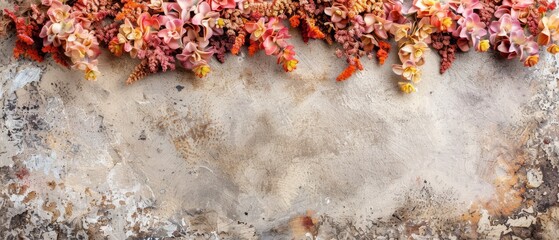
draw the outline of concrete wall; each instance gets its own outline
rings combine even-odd
[[[438,74],[438,56],[430,53],[418,93],[403,96],[397,88],[397,77],[389,68],[395,61],[395,53],[383,67],[373,60],[364,62],[365,70],[345,82],[335,82],[335,77],[345,66],[345,62],[334,57],[334,48],[317,41],[305,46],[294,32],[300,65],[294,73],[285,74],[273,59],[261,53],[254,57],[230,56],[225,64],[212,62],[212,73],[206,79],[196,79],[190,72],[182,71],[153,75],[128,87],[123,83],[137,62],[129,59],[117,59],[104,52],[100,62],[101,77],[95,83],[82,80],[81,73],[63,69],[50,60],[41,64],[11,58],[11,40],[1,43],[0,73],[0,235],[10,240],[14,236],[37,238],[103,238],[116,239],[172,236],[186,238],[256,239],[299,239],[314,235],[321,239],[458,238],[559,238],[558,177],[559,128],[557,107],[557,59],[548,55],[533,69],[524,68],[519,62],[499,60],[490,54],[461,53],[451,69],[443,75]]]

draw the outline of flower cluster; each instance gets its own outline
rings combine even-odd
[[[555,0],[450,0],[443,2],[439,0],[415,0],[407,10],[400,0],[179,0],[77,0],[73,1],[43,0],[39,3],[31,2],[19,5],[13,10],[5,9],[0,17],[0,33],[4,32],[8,22],[12,22],[16,32],[15,57],[26,57],[40,62],[49,53],[57,63],[84,71],[86,79],[93,80],[98,77],[97,59],[100,53],[100,46],[106,47],[115,57],[125,55],[139,59],[140,63],[126,82],[131,83],[151,73],[176,69],[177,66],[190,70],[198,77],[205,77],[211,71],[210,62],[214,55],[220,62],[225,61],[226,53],[239,54],[244,46],[248,46],[248,55],[253,55],[261,49],[267,55],[273,55],[286,72],[294,71],[298,64],[294,48],[290,43],[289,27],[300,30],[304,43],[316,38],[339,46],[335,53],[337,57],[345,59],[348,65],[335,80],[344,81],[363,68],[361,61],[363,57],[376,58],[382,66],[392,49],[396,49],[399,62],[391,67],[401,79],[397,84],[404,93],[414,92],[422,74],[421,66],[425,64],[431,48],[441,56],[441,74],[452,66],[456,53],[469,51],[486,52],[491,49],[504,58],[521,60],[528,68],[538,63],[540,47],[553,54],[559,53],[559,15],[552,13],[556,6]],[[389,43],[392,38],[396,44]]]
[[[42,27],[38,37],[43,38],[43,46],[47,47],[51,45],[54,47],[61,47],[65,55],[70,58],[72,68],[79,69],[85,72],[85,78],[89,80],[95,80],[98,74],[97,63],[97,58],[100,53],[99,44],[93,32],[85,29],[90,29],[91,23],[81,12],[75,11],[71,11],[71,6],[64,4],[57,0],[51,1],[43,1],[43,5],[49,6],[47,12],[48,19]]]

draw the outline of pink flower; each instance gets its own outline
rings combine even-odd
[[[55,46],[60,46],[65,39],[74,31],[75,19],[67,19],[62,22],[56,22],[48,21],[43,27],[39,35],[43,40],[45,45],[49,45],[51,42]]]
[[[219,11],[225,9],[233,9],[235,8],[238,1],[234,0],[210,0],[208,1],[211,7],[211,9],[215,11]]]
[[[533,36],[528,37],[521,31],[515,31],[517,32],[512,32],[510,38],[512,44],[509,49],[509,52],[517,52],[520,57],[521,61],[525,60],[527,57],[538,54],[539,47],[537,43],[531,39]]]
[[[469,12],[469,11],[473,12],[473,10],[478,10],[483,8],[483,6],[479,0],[450,0],[449,2],[449,6],[458,13],[461,14],[465,12]]]
[[[384,6],[386,17],[387,20],[392,22],[395,23],[402,24],[406,22],[407,20],[405,16],[402,14],[404,13],[403,9],[402,2],[397,0],[386,0],[388,1],[384,1]]]
[[[139,50],[144,49],[144,33],[140,27],[136,27],[131,23],[129,19],[126,18],[124,22],[120,27],[117,36],[118,41],[120,44],[124,44],[124,49],[126,52],[130,52],[131,57],[136,57]]]
[[[374,31],[375,35],[382,39],[387,39],[388,37],[388,32],[390,31],[392,24],[392,22],[385,19],[377,16],[373,14],[365,14],[364,18],[363,19],[365,23],[365,29],[364,33],[369,33]]]
[[[265,19],[264,18],[260,18],[257,23],[252,22],[248,22],[245,24],[245,28],[249,34],[250,32],[251,34],[250,39],[253,41],[258,41],[262,36],[266,30],[265,21]]]
[[[513,18],[508,14],[503,14],[498,21],[494,21],[490,24],[489,29],[490,37],[490,41],[493,46],[497,46],[496,42],[502,38],[508,38],[510,33],[518,31],[523,31],[519,21]]]
[[[144,33],[149,34],[150,32],[159,30],[160,26],[160,24],[165,24],[161,21],[165,21],[165,17],[161,17],[157,15],[155,15],[151,16],[148,12],[143,12],[138,18],[137,23]]]
[[[477,46],[481,38],[487,34],[487,30],[484,28],[486,27],[485,23],[481,22],[479,16],[475,13],[471,12],[467,12],[463,15],[467,16],[458,20],[459,26],[453,34],[463,39],[467,39],[469,41],[459,41],[459,46],[462,51],[468,51],[470,46]]]
[[[183,27],[183,21],[179,19],[170,19],[172,20],[168,20],[165,24],[165,28],[161,30],[157,33],[158,37],[163,38],[163,42],[167,44],[171,49],[178,49],[180,46],[180,41],[182,37],[185,33],[186,31]]]
[[[284,28],[276,32],[271,29],[267,29],[263,36],[264,40],[262,44],[266,54],[269,55],[277,54],[279,50],[280,49],[287,46],[288,45],[286,40],[290,38],[290,36],[288,33],[288,28]]]
[[[324,12],[329,16],[331,16],[331,22],[334,23],[337,28],[343,28],[345,27],[347,23],[347,19],[348,9],[342,4],[336,2],[331,6],[333,7],[325,7]]]
[[[196,0],[177,0],[177,2],[163,2],[162,5],[162,9],[164,13],[165,16],[169,17],[178,18],[184,21],[185,22],[189,21],[191,16],[190,17],[191,11],[192,11],[196,8],[195,6],[197,2]]]
[[[500,5],[498,9],[495,11],[494,15],[498,18],[502,17],[505,14],[510,14],[514,19],[518,19],[521,22],[526,22],[527,18],[530,13],[530,9],[533,4],[534,4],[534,0],[503,0],[502,5]]]
[[[441,32],[452,32],[456,30],[457,25],[455,19],[457,18],[455,14],[451,11],[449,10],[448,5],[441,6],[440,4],[436,4],[432,9],[432,14],[430,18],[430,24],[434,26],[436,28]]]
[[[50,8],[47,11],[47,15],[52,22],[56,22],[56,23],[65,21],[66,20],[70,18],[71,18],[70,12],[71,14],[71,7],[67,5],[63,4],[59,1],[55,0],[56,1],[52,1]]]
[[[72,62],[77,62],[85,58],[90,59],[96,59],[100,54],[99,44],[93,32],[86,30],[78,23],[74,32],[68,38],[66,42],[65,54],[71,58]]]
[[[195,12],[196,12],[195,16],[192,19],[192,24],[196,25],[203,26],[203,36],[205,40],[209,40],[209,39],[213,34],[215,30],[217,34],[222,34],[222,28],[216,28],[216,22],[219,17],[219,13],[212,11],[210,5],[206,2],[201,2],[198,6]]]
[[[187,69],[193,69],[199,66],[208,64],[208,62],[213,54],[213,51],[204,49],[200,49],[198,45],[192,42],[188,42],[183,49],[182,53],[181,53],[176,56],[180,63]]]

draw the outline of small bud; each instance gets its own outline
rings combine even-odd
[[[533,56],[529,56],[524,62],[524,66],[531,67],[537,64],[539,59],[539,55],[531,55]]]
[[[480,41],[476,50],[478,50],[480,52],[485,52],[489,49],[490,45],[489,40],[485,39]]]
[[[296,69],[298,61],[299,60],[293,59],[292,60],[286,61],[283,66],[284,70],[287,72],[291,72]]]
[[[553,45],[550,45],[547,49],[548,52],[552,54],[555,54],[559,52],[559,46],[555,44],[551,44]]]
[[[410,83],[406,82],[400,82],[398,83],[401,91],[407,94],[409,94],[416,91],[415,87]]]
[[[194,74],[198,77],[201,78],[205,77],[210,71],[210,66],[205,64],[203,65],[198,66],[193,69]]]

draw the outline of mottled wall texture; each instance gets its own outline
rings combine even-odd
[[[346,82],[335,82],[334,78],[345,67],[345,61],[334,58],[334,48],[317,41],[306,46],[294,34],[300,64],[295,73],[287,74],[261,52],[254,57],[230,56],[225,64],[212,63],[213,72],[206,79],[196,79],[190,72],[182,71],[153,75],[127,87],[123,81],[138,62],[112,58],[106,52],[100,61],[102,74],[97,82],[82,81],[81,73],[63,69],[50,61],[40,64],[12,59],[10,41],[0,43],[0,232],[2,239],[131,239],[172,237],[191,239],[559,239],[559,158],[558,65],[556,57],[548,56],[532,69],[523,68],[519,62],[498,60],[490,54],[462,54],[453,68],[443,75],[438,74],[438,56],[430,54],[418,93],[403,96],[397,88],[397,78],[388,67],[396,60],[394,55],[382,68],[374,61],[364,61],[365,69]]]

